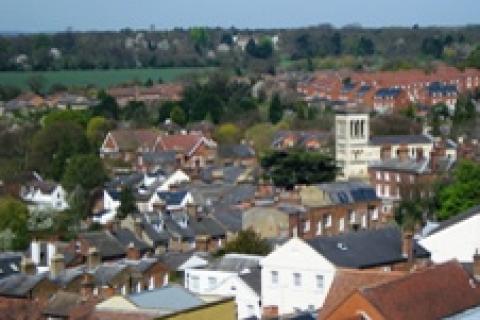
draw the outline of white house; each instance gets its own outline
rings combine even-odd
[[[179,185],[190,182],[190,178],[186,173],[181,170],[177,170],[169,176],[161,185],[162,186],[158,187],[157,191],[168,191],[172,186]]]
[[[261,256],[242,254],[227,254],[203,267],[189,268],[185,269],[185,287],[195,293],[203,295],[213,295],[226,297],[231,296],[235,296],[238,309],[238,318],[243,319],[254,316],[260,317],[261,313],[260,304],[260,284],[259,279],[260,275],[259,270],[260,262],[263,257]]]
[[[273,313],[284,314],[288,314],[308,309],[315,310],[322,306],[334,278],[336,267],[305,242],[298,238],[293,238],[275,250],[261,261],[261,298],[263,308],[276,310]]]
[[[431,258],[434,263],[442,263],[456,258],[459,262],[472,262],[474,253],[480,249],[480,206],[476,206],[467,211],[441,223],[424,237],[418,241],[422,246],[431,252]]]
[[[94,214],[93,219],[94,222],[102,224],[106,224],[111,221],[116,217],[118,209],[119,209],[121,204],[120,197],[120,193],[114,190],[106,190],[106,188],[103,192],[103,210],[100,212]]]
[[[48,210],[61,211],[68,208],[68,204],[66,199],[67,195],[66,191],[60,184],[50,181],[44,181],[40,176],[36,175],[36,179],[21,187],[20,196],[27,203],[30,210]]]
[[[232,276],[226,279],[215,288],[208,293],[210,294],[227,297],[228,296],[234,296],[237,307],[237,319],[249,319],[253,318],[257,319],[261,319],[262,314],[261,305],[261,273],[259,267],[247,273]]]

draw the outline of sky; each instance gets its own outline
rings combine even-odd
[[[158,29],[197,26],[251,28],[268,28],[309,26],[328,23],[338,27],[354,23],[370,27],[393,26],[411,26],[416,23],[421,26],[440,25],[456,26],[468,24],[480,24],[480,0],[327,0],[112,0],[0,0],[0,31],[44,32],[51,31],[62,31],[70,27],[77,31],[96,30],[116,30],[127,27],[135,29],[145,29],[153,25]]]

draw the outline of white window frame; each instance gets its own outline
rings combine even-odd
[[[274,270],[275,271],[271,271],[270,275],[271,277],[271,281],[272,285],[278,285],[279,283],[279,272]]]
[[[302,277],[301,273],[295,272],[297,273],[293,273],[293,286],[296,287],[301,287],[302,285]]]
[[[212,276],[209,276],[208,279],[208,288],[211,289],[215,288],[217,284],[217,278]]]
[[[332,216],[333,215],[329,214],[327,216],[325,227],[331,227],[332,225]]]
[[[316,235],[321,235],[322,233],[322,221],[318,221],[317,226]]]
[[[200,280],[199,276],[195,275],[191,275],[190,278],[191,286],[192,290],[197,291],[200,289]]]
[[[319,290],[323,291],[324,289],[324,285],[325,279],[324,275],[320,275],[318,273],[315,277],[315,285],[317,290]]]
[[[379,181],[383,180],[382,179],[382,173],[379,171],[377,171],[376,174],[376,179]]]
[[[306,220],[304,223],[304,232],[309,232],[310,230],[310,220]]]
[[[345,229],[345,219],[343,216],[341,219],[340,217],[339,224],[339,232],[343,232]]]

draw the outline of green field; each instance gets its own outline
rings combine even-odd
[[[47,88],[54,84],[61,84],[67,86],[78,86],[93,85],[103,88],[135,80],[143,82],[150,78],[155,82],[160,78],[167,82],[173,81],[188,74],[213,70],[213,68],[164,68],[160,69],[127,69],[105,70],[83,70],[79,71],[75,70],[36,72],[0,72],[0,85],[10,85],[24,88],[28,88],[27,81],[33,76],[41,76],[46,80],[45,87]]]

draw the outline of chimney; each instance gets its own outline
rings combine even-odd
[[[401,162],[408,161],[409,157],[409,155],[408,148],[404,146],[400,146],[400,148],[398,150],[398,157]]]
[[[127,250],[127,259],[130,260],[139,260],[141,255],[141,254],[138,248],[136,248],[133,242],[131,242],[128,247]]]
[[[120,221],[116,218],[115,218],[107,224],[107,230],[114,234],[120,229]]]
[[[387,147],[382,147],[381,152],[381,159],[384,160],[389,160],[391,157],[391,147],[389,146],[385,146]]]
[[[101,264],[101,257],[96,247],[90,247],[88,251],[87,262],[87,264],[88,270],[92,270],[94,269]]]
[[[480,254],[478,249],[477,249],[473,257],[473,276],[478,280],[480,280]]]
[[[89,275],[85,274],[84,273],[81,283],[80,293],[82,298],[82,301],[86,301],[90,300],[93,296],[94,286],[94,284]]]
[[[56,253],[52,258],[50,264],[50,273],[53,278],[57,278],[60,274],[65,268],[65,262],[64,255],[59,253]]]
[[[22,257],[21,264],[21,272],[28,275],[35,275],[36,273],[36,267],[34,263],[31,258],[26,257]]]
[[[40,263],[40,261],[41,247],[40,243],[38,240],[34,239],[31,243],[31,259],[34,265],[35,264],[37,267]]]
[[[193,203],[188,203],[187,206],[187,212],[190,217],[196,217],[197,213],[197,206]]]
[[[134,222],[134,232],[137,238],[142,239],[143,239],[143,229],[142,222],[141,218],[137,217]]]
[[[408,262],[412,262],[413,260],[413,232],[409,231],[403,231],[402,236],[402,253],[403,257],[407,258]]]

